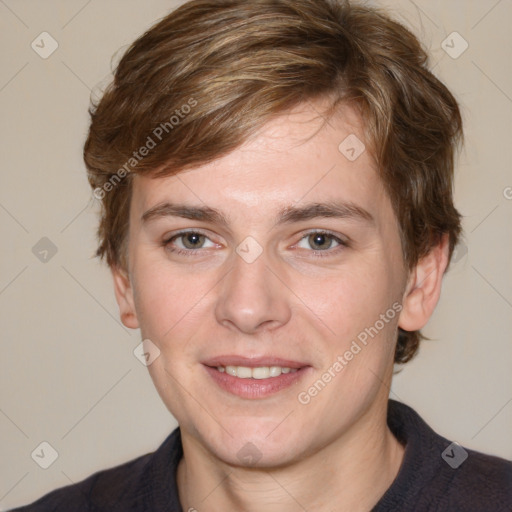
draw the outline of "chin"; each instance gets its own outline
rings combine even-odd
[[[267,469],[288,465],[300,458],[299,448],[296,443],[278,444],[255,440],[254,442],[250,441],[242,441],[239,448],[234,446],[230,447],[223,446],[215,447],[215,455],[226,463],[236,467]]]
[[[301,446],[305,443],[303,429],[296,425],[290,431],[290,426],[286,427],[282,424],[276,428],[284,418],[260,421],[252,417],[242,421],[238,420],[235,425],[227,421],[223,426],[226,430],[220,427],[216,428],[208,428],[207,433],[203,440],[208,450],[226,463],[235,466],[261,468],[277,467],[281,465],[286,465],[301,457]],[[204,429],[199,428],[200,437]]]

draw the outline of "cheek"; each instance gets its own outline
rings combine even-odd
[[[328,326],[332,336],[335,340],[331,348],[337,351],[346,350],[353,340],[359,339],[364,341],[378,336],[382,338],[394,331],[397,320],[396,310],[392,309],[397,297],[396,284],[393,280],[393,275],[383,262],[370,261],[366,263],[362,260],[359,265],[344,269],[340,269],[336,276],[324,281],[323,286],[318,283],[309,287],[309,297],[304,300],[307,305],[312,304],[311,308],[322,321]]]
[[[208,290],[206,280],[193,275],[184,276],[178,268],[173,269],[164,263],[151,261],[144,263],[140,260],[140,265],[133,271],[134,301],[143,336],[162,341],[169,337],[171,332],[174,332],[181,323],[185,323],[195,316],[195,310],[201,308],[201,299]]]

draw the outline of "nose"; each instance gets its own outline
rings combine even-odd
[[[245,260],[236,253],[233,254],[233,261],[231,270],[221,282],[218,292],[218,297],[215,310],[217,321],[225,327],[238,330],[244,333],[251,334],[266,330],[271,330],[286,324],[291,316],[291,311],[289,297],[290,293],[281,280],[275,264],[271,270],[265,250],[255,261],[249,262]]]

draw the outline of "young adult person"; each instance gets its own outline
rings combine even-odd
[[[512,465],[505,460],[460,447],[432,431],[412,409],[388,398],[394,365],[407,363],[417,352],[423,329],[439,300],[442,280],[461,232],[460,216],[453,204],[452,187],[455,152],[462,136],[461,116],[455,98],[427,68],[427,56],[415,36],[384,13],[358,3],[332,0],[194,0],[179,7],[132,44],[118,65],[114,81],[91,112],[91,125],[84,152],[90,183],[102,205],[98,253],[111,267],[122,323],[141,332],[149,370],[159,395],[180,425],[156,451],[53,492],[19,511],[280,511],[511,511]]]

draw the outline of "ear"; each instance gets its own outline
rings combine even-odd
[[[127,272],[117,267],[111,267],[112,276],[113,276],[115,296],[119,307],[121,320],[124,325],[129,328],[136,329],[140,326],[137,319],[133,297],[133,289]]]
[[[439,244],[433,247],[428,254],[421,259],[410,273],[405,292],[402,301],[403,308],[400,314],[398,326],[407,331],[415,331],[424,327],[431,316],[440,297],[443,276],[448,264],[449,242],[448,234],[444,234]]]

